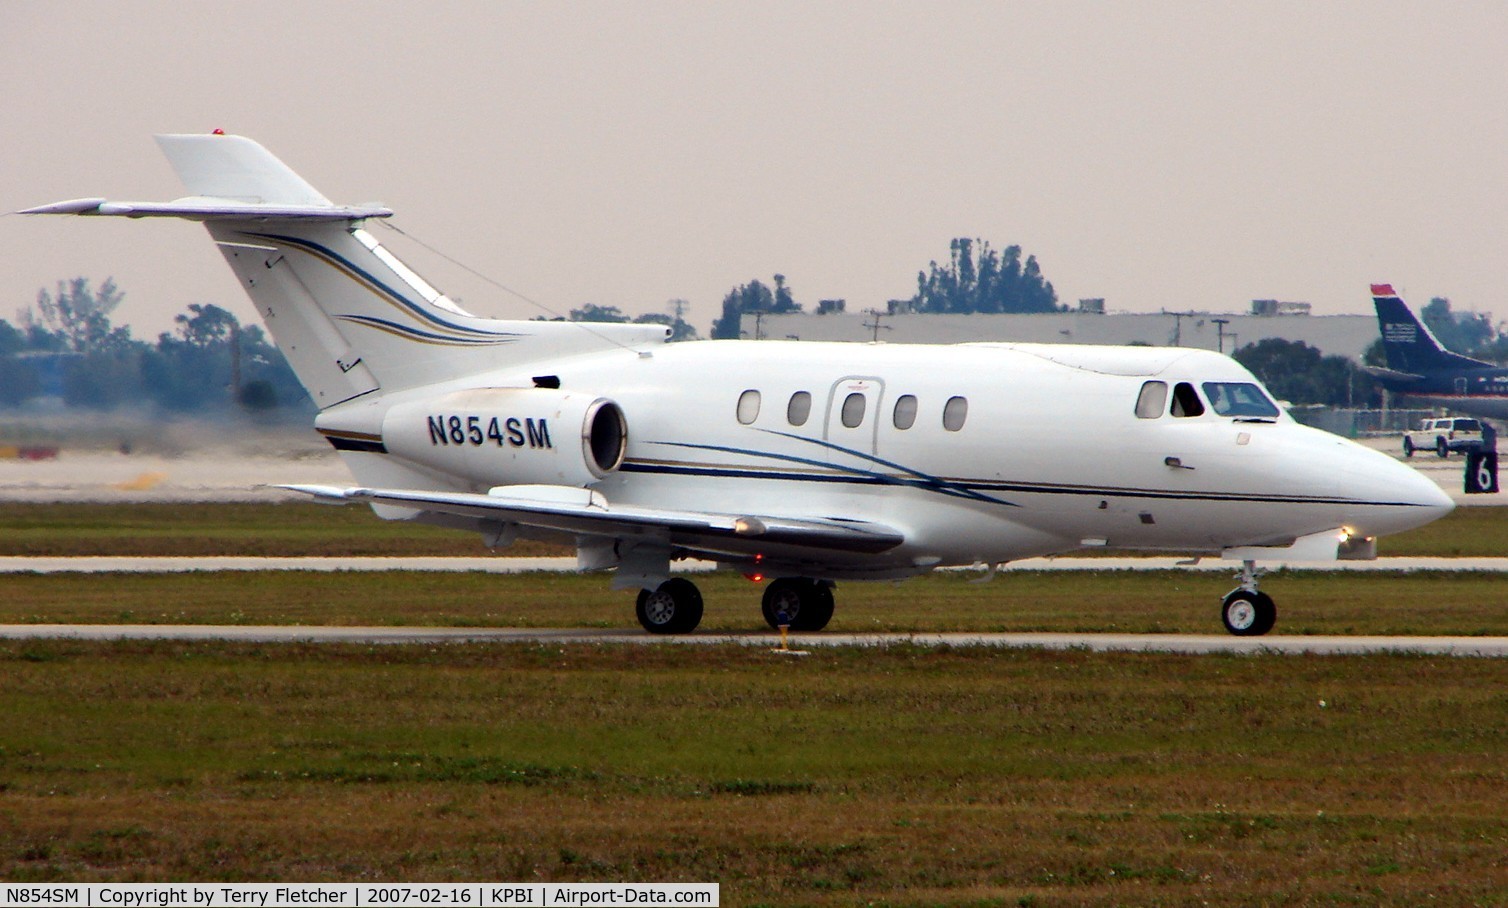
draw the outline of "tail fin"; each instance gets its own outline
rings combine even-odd
[[[1452,352],[1444,347],[1429,328],[1409,307],[1389,284],[1372,284],[1371,290],[1377,314],[1382,341],[1389,369],[1402,373],[1418,375],[1448,369],[1491,367],[1489,363]]]
[[[321,409],[379,390],[390,391],[612,345],[632,346],[664,341],[667,329],[657,325],[594,325],[590,332],[571,324],[493,320],[473,316],[448,299],[381,245],[365,226],[368,219],[389,217],[393,212],[380,206],[336,206],[265,148],[246,137],[219,135],[160,135],[156,140],[191,195],[166,203],[114,202],[92,197],[29,209],[22,213],[185,218],[204,222],[304,386]]]

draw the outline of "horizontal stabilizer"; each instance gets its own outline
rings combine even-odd
[[[723,514],[610,505],[600,493],[578,487],[533,485],[496,487],[486,494],[300,485],[279,486],[324,500],[342,500],[453,514],[575,534],[619,538],[663,534],[675,545],[712,552],[755,553],[770,545],[788,545],[858,553],[880,553],[902,544],[904,536],[895,529],[864,521]]]
[[[102,198],[76,199],[25,209],[20,214],[67,214],[91,216],[175,217],[201,221],[218,220],[345,220],[391,217],[392,210],[376,205],[350,206],[335,205],[289,167],[255,141],[241,136],[213,134],[205,135],[158,135],[157,142],[191,195],[169,202],[110,201]]]
[[[1380,379],[1385,379],[1399,383],[1419,382],[1427,377],[1417,373],[1399,371],[1377,366],[1362,365],[1362,371]]]
[[[175,217],[198,221],[221,220],[344,220],[392,217],[392,209],[376,206],[299,205],[239,202],[214,198],[186,198],[168,202],[120,202],[92,198],[64,201],[22,210],[18,214],[60,214],[90,216],[113,216],[134,218],[153,217]]]

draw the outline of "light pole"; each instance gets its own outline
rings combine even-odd
[[[1224,329],[1225,325],[1229,324],[1230,319],[1220,318],[1212,318],[1211,321],[1217,325],[1217,338],[1218,352],[1223,354],[1223,345]]]

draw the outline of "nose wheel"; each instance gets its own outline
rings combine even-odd
[[[1244,561],[1242,570],[1236,576],[1241,585],[1223,598],[1221,611],[1222,620],[1229,633],[1239,636],[1261,636],[1271,630],[1276,620],[1276,610],[1274,602],[1270,596],[1258,590],[1257,583],[1262,573],[1252,561]]]

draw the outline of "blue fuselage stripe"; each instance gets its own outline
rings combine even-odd
[[[1211,492],[1179,492],[1143,489],[1099,487],[1071,487],[1037,484],[950,480],[946,486],[973,493],[995,492],[1123,498],[1280,504],[1354,505],[1387,507],[1418,506],[1415,502],[1377,501],[1339,498]],[[728,466],[629,462],[622,464],[622,472],[668,475],[750,479],[829,484],[907,486],[935,492],[944,490],[930,483],[877,475],[830,475],[750,469]],[[978,499],[985,502],[1007,504],[981,495]]]

